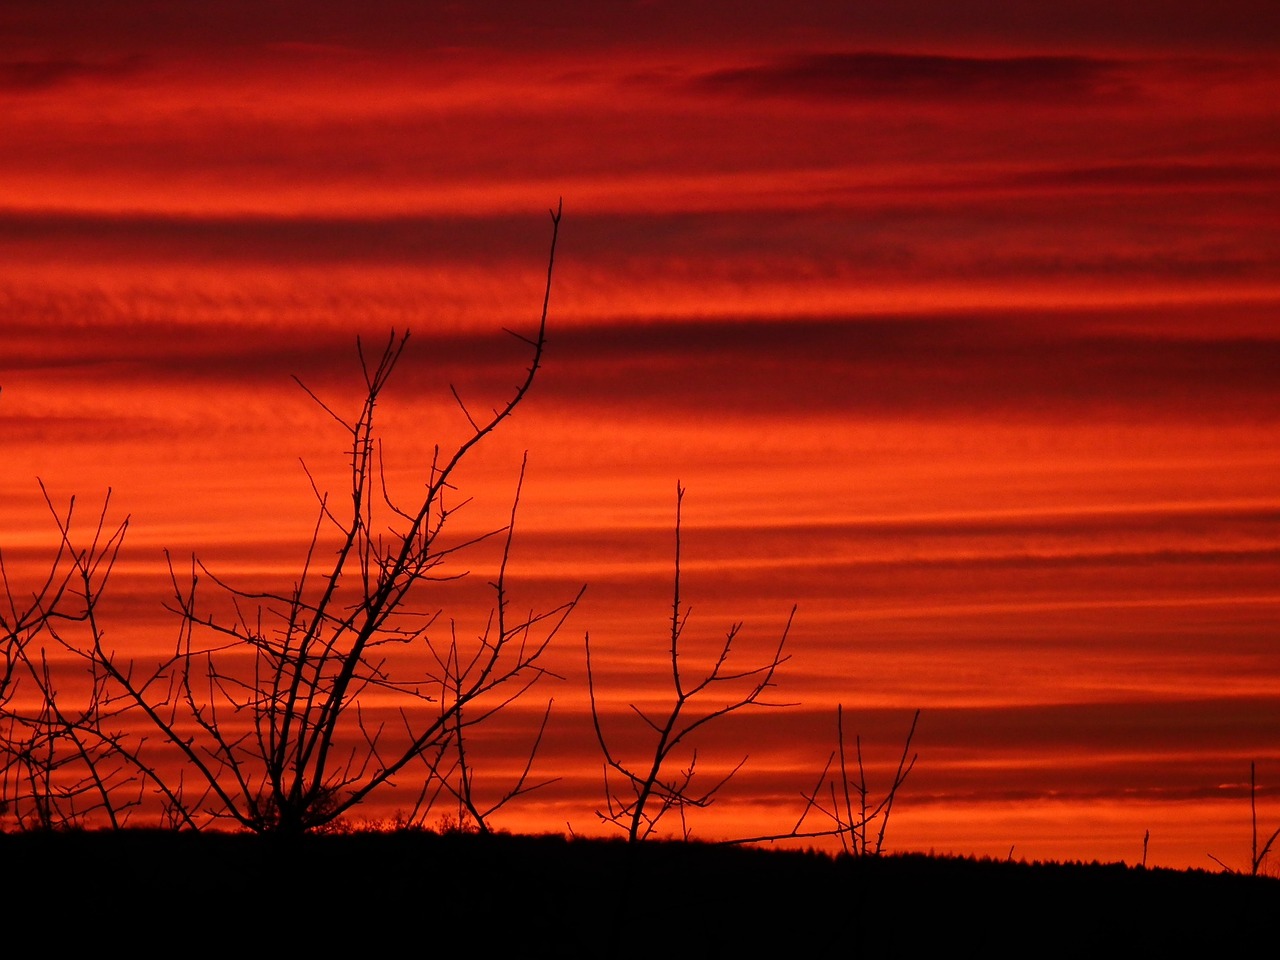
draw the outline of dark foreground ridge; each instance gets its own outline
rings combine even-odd
[[[289,841],[251,836],[127,830],[118,832],[0,835],[7,940],[27,929],[46,947],[83,943],[205,955],[231,951],[248,957],[314,951],[320,956],[364,956],[394,950],[488,956],[495,947],[517,956],[716,957],[821,949],[843,956],[1072,956],[1274,947],[1280,913],[1280,879],[1093,863],[1022,863],[916,854],[852,858],[815,853],[667,842],[640,844],[543,836],[438,835],[426,832],[317,836]]]

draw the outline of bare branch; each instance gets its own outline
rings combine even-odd
[[[681,566],[683,486],[677,484],[674,573],[670,625],[667,639],[672,688],[671,705],[662,720],[654,719],[631,703],[630,709],[655,736],[652,749],[639,765],[626,762],[614,753],[604,732],[592,664],[589,633],[585,640],[589,699],[593,728],[604,758],[606,810],[596,812],[601,821],[623,829],[631,843],[653,836],[663,818],[673,810],[679,814],[682,836],[690,835],[686,809],[708,807],[746,761],[744,756],[728,772],[705,788],[693,790],[698,750],[691,748],[687,765],[673,778],[666,773],[687,741],[703,726],[749,707],[775,706],[762,698],[773,685],[776,671],[788,658],[783,652],[795,612],[794,606],[771,657],[759,665],[737,670],[728,669],[733,645],[742,625],[732,625],[710,669],[693,684],[687,681],[681,661],[681,643],[689,611],[682,609]],[[701,706],[710,692],[725,688],[738,690],[718,706]],[[611,771],[622,782],[619,789],[610,778]]]

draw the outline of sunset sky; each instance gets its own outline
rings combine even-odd
[[[600,762],[585,709],[584,634],[588,631],[619,731],[629,702],[663,694],[677,484],[683,484],[684,582],[690,643],[714,643],[739,620],[744,663],[766,656],[796,605],[774,709],[734,717],[707,740],[706,763],[749,761],[694,832],[708,838],[786,830],[834,744],[836,704],[862,739],[874,790],[886,782],[917,708],[916,762],[887,831],[889,849],[1136,862],[1178,867],[1248,866],[1250,762],[1257,762],[1261,825],[1280,827],[1280,11],[1274,0],[1078,2],[649,2],[87,3],[16,0],[0,10],[0,539],[12,579],[34,578],[56,543],[38,477],[55,497],[131,519],[108,628],[116,646],[145,652],[171,642],[164,549],[249,582],[297,567],[316,509],[300,460],[341,489],[343,438],[292,377],[344,410],[361,399],[355,340],[411,329],[410,347],[385,396],[386,450],[397,480],[466,427],[448,387],[484,409],[519,381],[525,358],[505,329],[532,331],[541,309],[553,209],[564,198],[543,368],[524,404],[464,473],[467,530],[504,522],[524,450],[529,455],[510,570],[521,604],[548,608],[588,586],[552,653],[560,679],[535,688],[556,703],[538,773],[562,779],[498,819],[508,829],[599,832]],[[525,745],[497,727],[478,755],[502,772]]]

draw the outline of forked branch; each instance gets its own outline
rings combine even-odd
[[[689,612],[683,605],[681,590],[681,551],[683,486],[677,485],[673,601],[667,646],[673,695],[667,712],[654,718],[632,703],[629,707],[651,737],[653,747],[636,761],[625,759],[611,747],[601,719],[602,710],[595,683],[589,632],[585,638],[587,677],[593,728],[604,759],[605,808],[596,812],[601,821],[625,830],[629,843],[652,837],[665,816],[674,811],[681,821],[681,831],[687,839],[691,831],[686,815],[688,809],[708,807],[745,762],[746,757],[709,785],[700,780],[695,790],[698,755],[692,736],[706,725],[750,707],[786,706],[764,699],[780,667],[789,658],[783,651],[796,610],[793,606],[772,655],[752,668],[735,668],[730,666],[741,623],[731,626],[710,668],[698,680],[689,679],[681,662],[683,635]],[[723,689],[728,700],[712,700]],[[680,769],[681,756],[687,759]]]

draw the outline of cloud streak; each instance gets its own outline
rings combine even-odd
[[[1272,373],[1280,367],[1280,340],[1253,336],[1164,336],[1071,329],[1065,318],[1046,318],[1044,324],[961,315],[934,318],[902,317],[756,321],[668,319],[659,324],[609,323],[576,326],[554,335],[542,397],[570,411],[588,409],[630,419],[695,409],[710,417],[966,417],[993,414],[1019,419],[1079,416],[1200,420],[1224,416],[1262,423],[1280,419]],[[107,304],[106,322],[91,326],[61,318],[50,328],[48,314],[11,312],[8,348],[0,372],[85,369],[85,375],[124,386],[140,374],[155,383],[219,382],[231,390],[268,388],[291,374],[323,382],[340,382],[351,371],[355,332],[376,338],[397,323],[366,314],[355,327],[337,315],[314,324],[305,335],[296,325],[259,326],[238,322],[113,321]],[[497,331],[434,331],[426,319],[414,336],[400,382],[413,391],[450,380],[487,392],[500,391],[521,359],[520,342]]]
[[[959,316],[951,318],[865,318],[732,323],[689,320],[652,325],[606,325],[567,332],[557,347],[573,366],[549,386],[590,405],[635,409],[635,405],[784,417],[822,412],[848,415],[949,416],[1001,411],[1007,414],[1111,416],[1123,411],[1197,418],[1213,410],[1269,420],[1280,415],[1270,377],[1280,359],[1280,340],[1256,338],[1219,339],[1073,333],[1063,319],[1048,319],[1041,325]]]
[[[20,95],[46,92],[82,81],[101,81],[114,82],[132,78],[144,72],[149,65],[149,59],[138,54],[108,60],[94,61],[79,59],[40,59],[0,61],[0,92]]]
[[[692,89],[702,92],[752,98],[760,97],[815,101],[899,100],[912,102],[1077,103],[1126,98],[1136,93],[1132,64],[1122,60],[1083,55],[986,57],[877,51],[799,53],[752,65],[711,70],[690,80]]]

